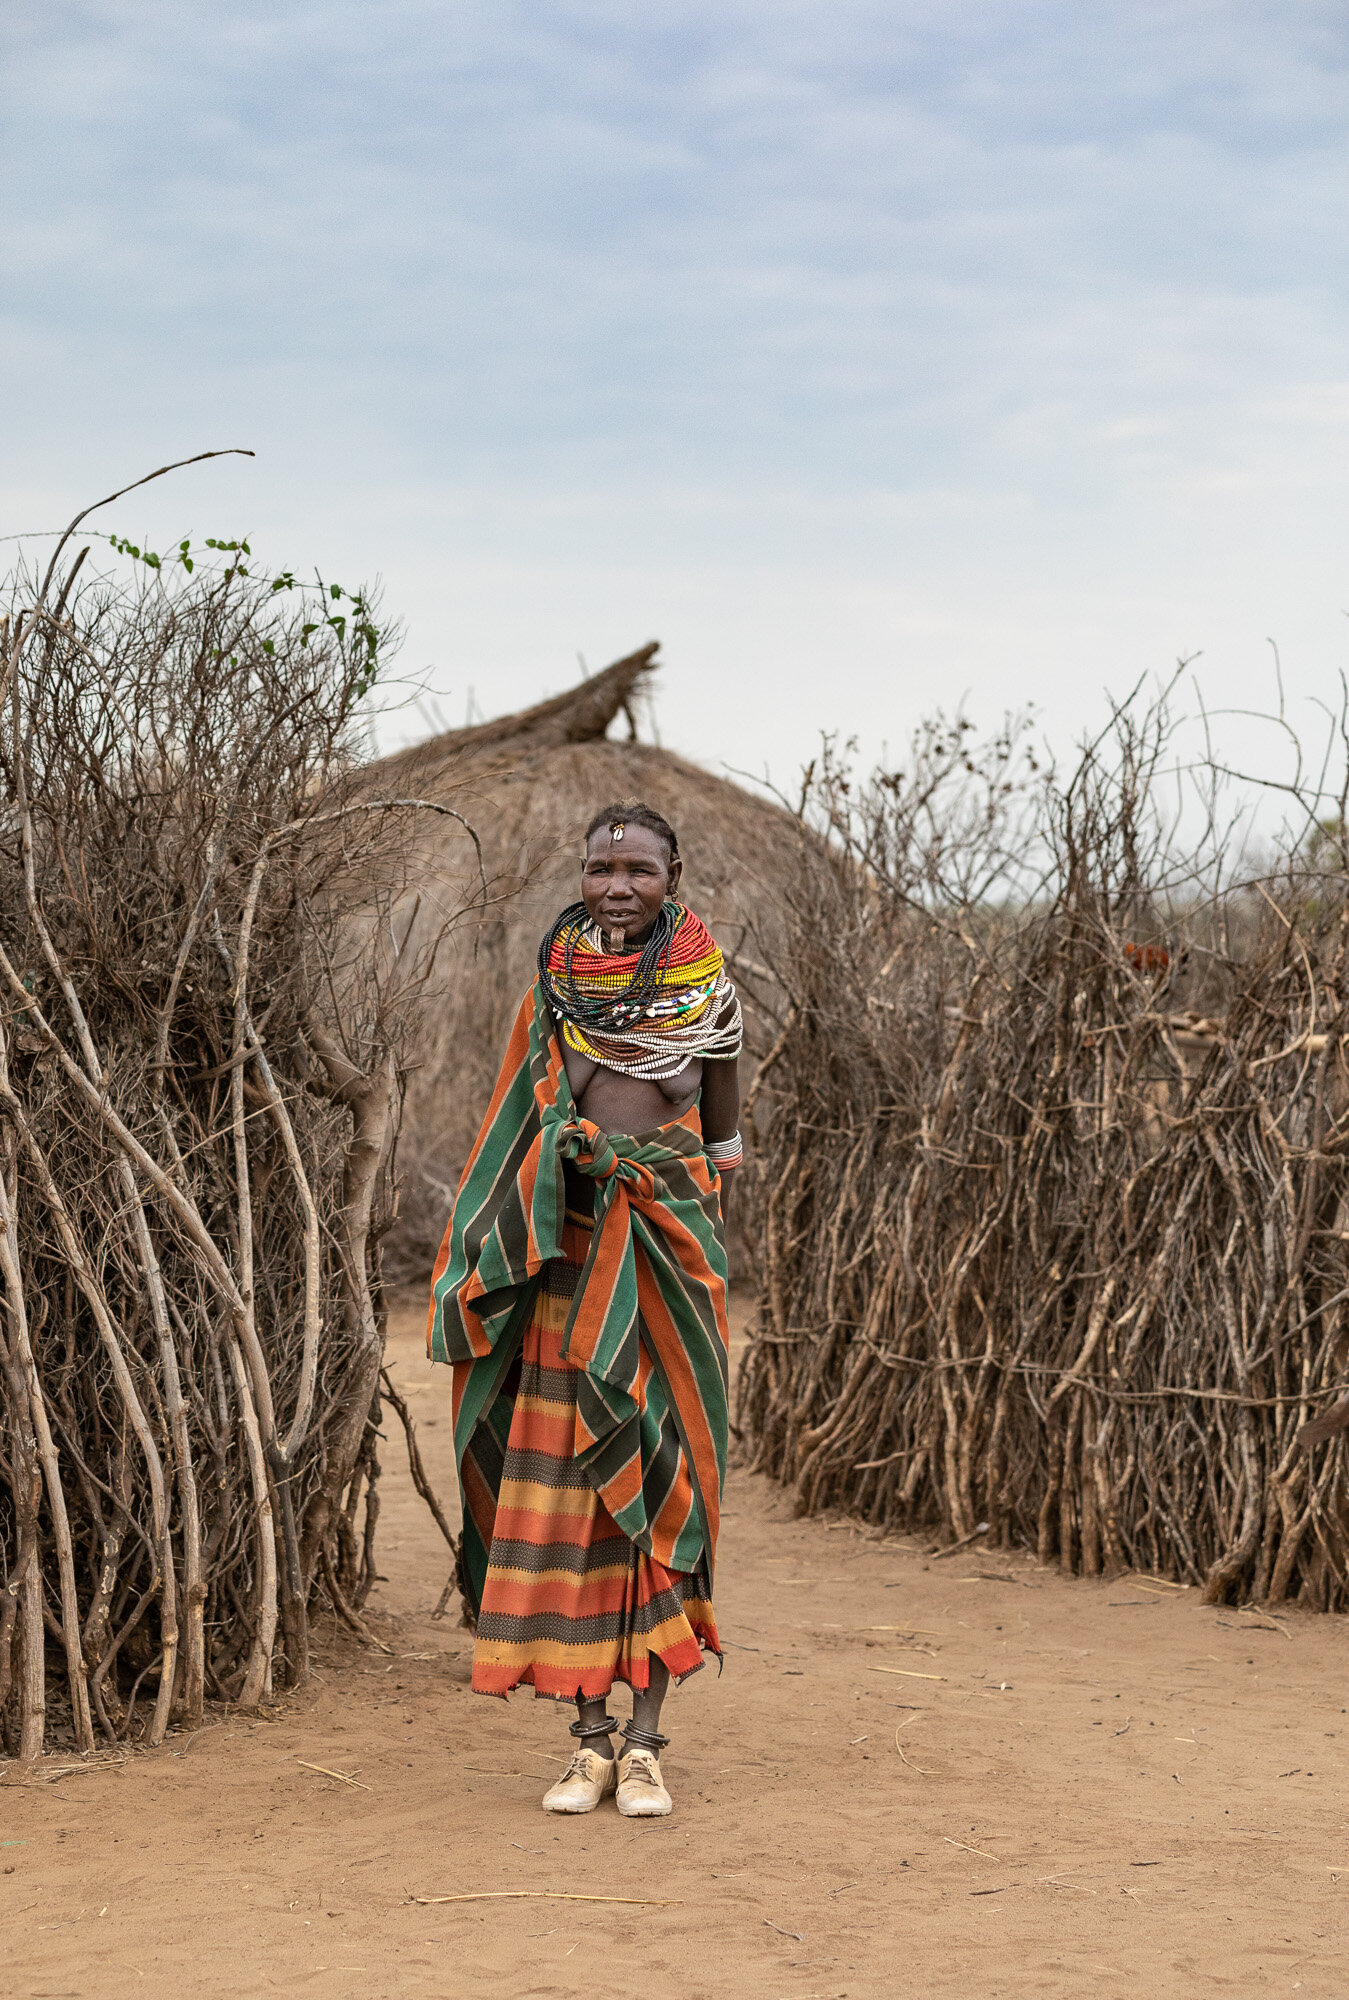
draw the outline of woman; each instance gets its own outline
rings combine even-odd
[[[460,1587],[476,1622],[473,1689],[503,1696],[519,1685],[577,1704],[572,1762],[542,1802],[552,1812],[590,1812],[613,1790],[624,1816],[663,1816],[672,1808],[659,1763],[661,1706],[669,1684],[699,1669],[704,1648],[721,1656],[710,1598],[728,1425],[723,1205],[741,1152],[737,1124],[741,1013],[719,951],[700,920],[676,900],[682,865],[673,828],[648,806],[607,806],[587,828],[579,902],[563,912],[540,945],[538,977],[520,1010],[488,1113],[462,1178],[434,1277],[427,1346],[434,1360],[453,1362],[455,1438],[463,1500]],[[616,1678],[633,1689],[626,1753],[616,1761],[606,1700]]]

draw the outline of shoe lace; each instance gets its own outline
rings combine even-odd
[[[580,1746],[573,1754],[571,1761],[560,1782],[565,1782],[574,1776],[578,1776],[588,1781],[592,1780],[594,1774],[591,1767],[591,1760],[602,1761],[596,1752]]]
[[[660,1784],[654,1760],[648,1752],[638,1750],[631,1752],[626,1775],[627,1784],[639,1783],[657,1789]]]

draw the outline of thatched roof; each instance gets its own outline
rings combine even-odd
[[[403,1154],[410,1175],[406,1201],[412,1226],[419,1210],[418,1178],[451,1183],[476,1131],[514,1011],[532,976],[539,937],[560,907],[576,898],[583,828],[595,811],[610,802],[645,799],[677,828],[685,866],[681,895],[706,919],[738,973],[754,1039],[761,1042],[770,1025],[754,1003],[775,932],[782,886],[792,869],[800,835],[796,822],[773,802],[637,736],[650,705],[658,645],[654,641],[567,691],[522,712],[447,733],[398,753],[370,768],[371,785],[387,796],[417,796],[450,803],[469,820],[482,843],[492,908],[456,929],[441,960],[443,1000],[436,1008],[437,1028],[409,1085]],[[415,925],[422,942],[459,901],[477,866],[472,845],[454,821],[425,822],[419,836],[412,891],[417,897]],[[622,716],[629,735],[611,740],[607,731]],[[443,1207],[443,1192],[435,1187],[429,1205]]]
[[[458,772],[466,755],[477,761],[496,750],[505,760],[562,746],[603,740],[619,713],[626,715],[633,740],[638,734],[636,710],[654,668],[660,641],[653,641],[573,688],[523,711],[442,734],[385,760],[376,770],[401,783],[416,776],[423,785]]]

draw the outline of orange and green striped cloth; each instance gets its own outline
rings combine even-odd
[[[501,1393],[535,1303],[545,1265],[562,1256],[567,1162],[595,1182],[594,1230],[561,1337],[561,1354],[577,1368],[577,1462],[622,1533],[669,1571],[713,1573],[728,1434],[726,1267],[717,1178],[698,1133],[683,1121],[637,1137],[605,1134],[576,1112],[551,1016],[536,982],[519,1010],[490,1105],[463,1174],[434,1272],[427,1338],[431,1360],[454,1364],[453,1413],[464,1522],[459,1575],[473,1613],[481,1603],[511,1416],[510,1396]],[[672,1421],[687,1468],[691,1500],[676,1519],[669,1505],[668,1450],[661,1450]],[[643,1344],[652,1370],[639,1396]]]

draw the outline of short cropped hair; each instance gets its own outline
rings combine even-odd
[[[608,804],[595,814],[586,829],[585,838],[586,848],[595,833],[618,824],[643,826],[667,844],[672,862],[680,857],[676,832],[661,814],[641,801]]]

